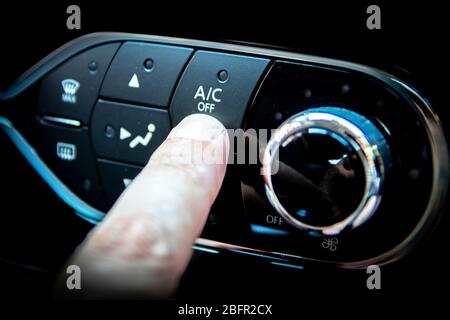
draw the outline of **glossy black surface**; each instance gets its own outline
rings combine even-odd
[[[345,145],[330,136],[305,133],[288,144],[283,145],[278,154],[280,160],[278,164],[279,170],[273,177],[273,184],[278,198],[287,211],[292,213],[295,218],[305,223],[316,226],[327,226],[339,222],[351,214],[358,206],[362,198],[365,187],[365,178],[361,161],[354,148]]]

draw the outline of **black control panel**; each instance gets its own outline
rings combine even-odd
[[[172,127],[188,115],[196,112],[208,114],[218,118],[229,128],[240,128],[247,108],[264,72],[268,67],[270,60],[242,55],[200,50],[194,52],[194,48],[133,41],[99,45],[75,56],[47,74],[40,82],[38,113],[41,136],[39,150],[46,161],[53,163],[55,172],[86,202],[103,210],[109,208],[125,188],[147,162],[153,152],[166,138]],[[100,201],[103,197],[99,184],[101,184],[105,199]]]
[[[196,247],[211,250],[229,250],[296,266],[313,263],[352,268],[394,261],[405,254],[428,233],[439,219],[448,181],[448,152],[438,118],[424,98],[406,83],[380,71],[353,63],[259,48],[147,36],[112,34],[93,34],[58,52],[18,81],[3,99],[13,105],[24,100],[35,107],[24,116],[29,120],[18,119],[14,124],[48,168],[76,197],[66,201],[77,210],[77,203],[84,204],[82,216],[90,209],[105,213],[136,176],[173,127],[189,114],[202,113],[218,118],[232,133],[232,145],[257,143],[257,159],[250,159],[247,154],[243,161],[234,149],[223,186]]]

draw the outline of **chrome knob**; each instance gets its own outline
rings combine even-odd
[[[280,125],[271,136],[263,156],[263,175],[266,195],[270,203],[287,222],[299,229],[322,235],[336,235],[347,229],[356,228],[372,217],[381,201],[383,185],[391,164],[390,150],[384,136],[376,126],[366,118],[352,111],[336,107],[321,107],[307,110],[293,116]]]

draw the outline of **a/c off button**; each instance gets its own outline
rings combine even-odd
[[[177,124],[186,116],[193,113],[203,113],[216,117],[228,128],[237,128],[241,127],[243,116],[250,100],[253,92],[269,62],[268,59],[249,57],[237,55],[203,51],[197,51],[186,68],[176,89],[170,109],[173,125]]]

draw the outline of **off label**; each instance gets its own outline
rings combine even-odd
[[[221,102],[221,98],[222,90],[221,88],[207,87],[203,87],[201,84],[196,91],[194,98],[195,101],[198,101],[197,108],[199,112],[211,113],[215,109],[216,105]]]

